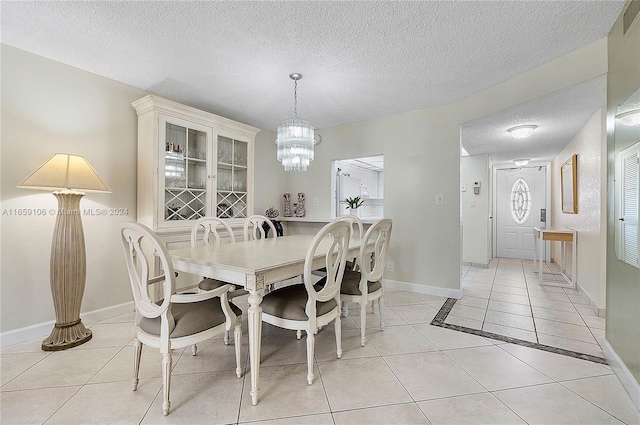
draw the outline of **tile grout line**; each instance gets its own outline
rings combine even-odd
[[[524,268],[524,264],[522,264],[522,268],[525,282],[525,286],[527,291],[527,295],[529,302],[529,307],[531,312],[531,316],[533,324],[534,329],[534,333],[536,337],[536,342],[540,344],[540,340],[538,334],[536,320],[533,309],[533,305],[531,303],[531,295],[529,289],[529,283]]]
[[[452,324],[445,323],[444,321],[455,304],[457,300],[453,298],[449,298],[443,305],[443,306],[431,323],[431,325],[454,330],[496,340],[554,353],[559,354],[603,364],[608,364],[605,358],[603,358],[587,354],[550,346],[509,337],[493,333]]]

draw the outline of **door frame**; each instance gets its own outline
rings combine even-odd
[[[546,227],[552,227],[551,201],[552,197],[551,192],[551,161],[533,161],[524,167],[518,167],[511,163],[492,164],[492,203],[491,201],[492,210],[490,214],[491,221],[492,241],[492,258],[497,258],[497,228],[496,224],[497,200],[497,174],[498,170],[502,170],[518,168],[526,168],[545,167],[545,184],[546,188],[545,201],[547,213]],[[550,241],[544,242],[544,262],[550,262]]]

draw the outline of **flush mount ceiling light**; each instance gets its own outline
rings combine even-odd
[[[293,73],[288,76],[294,81],[294,116],[284,120],[277,130],[277,159],[281,161],[286,171],[306,171],[309,164],[314,158],[314,145],[322,142],[320,137],[316,140],[313,127],[303,118],[297,116],[297,83],[303,76],[298,73]]]
[[[523,139],[529,137],[533,133],[537,126],[533,125],[522,125],[513,127],[508,130],[512,137],[518,139]]]
[[[636,109],[622,113],[615,117],[620,120],[624,125],[632,126],[636,126],[640,125],[640,109]]]
[[[513,161],[517,166],[521,167],[526,166],[529,162],[531,160],[527,159],[517,159]]]

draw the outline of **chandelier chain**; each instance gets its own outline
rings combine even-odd
[[[294,116],[298,117],[297,116],[297,80],[294,80]]]

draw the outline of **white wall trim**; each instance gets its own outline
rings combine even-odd
[[[603,346],[603,351],[611,367],[630,397],[637,410],[640,410],[640,383],[638,383],[632,374],[607,340],[605,340]]]
[[[0,334],[0,347],[4,347],[37,338],[46,338],[50,333],[55,324],[55,320],[45,322],[25,327],[4,332]],[[96,310],[80,314],[81,318],[87,327],[96,322],[123,314],[129,313],[135,311],[133,301],[128,302]]]
[[[463,262],[463,266],[473,267],[480,268],[485,268],[485,269],[489,268],[489,263],[485,263],[469,262]]]
[[[590,296],[584,289],[584,288],[577,284],[577,288],[580,292],[582,299],[586,301],[592,309],[595,314],[599,317],[602,318],[606,318],[606,308],[602,308],[598,307],[596,303],[594,302]]]
[[[462,291],[459,289],[452,289],[419,284],[399,281],[383,279],[383,285],[392,289],[408,291],[450,298],[461,299],[462,297]]]

